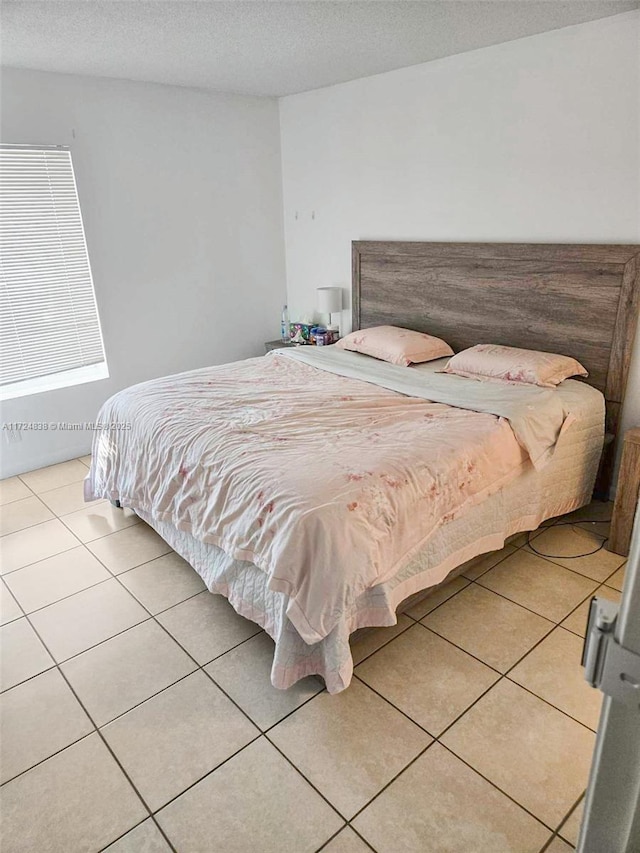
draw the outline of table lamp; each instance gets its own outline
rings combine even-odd
[[[317,309],[319,313],[329,315],[329,326],[337,327],[339,337],[340,323],[340,313],[342,309],[342,289],[338,287],[323,287],[317,289]],[[337,322],[333,322],[333,314],[338,314]]]

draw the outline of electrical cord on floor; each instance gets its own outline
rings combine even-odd
[[[608,537],[605,537],[598,547],[591,551],[576,555],[559,555],[547,554],[537,550],[531,542],[531,533],[538,531],[529,531],[527,534],[527,545],[536,555],[552,559],[576,559],[592,555],[600,551],[608,541]],[[546,529],[552,529],[553,527],[570,525],[574,526],[579,523],[609,523],[612,519],[599,519],[595,520],[583,519],[578,519],[574,521],[557,522]]]

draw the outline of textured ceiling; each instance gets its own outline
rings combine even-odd
[[[215,2],[211,0],[72,0],[4,0],[0,10],[2,63],[9,66],[146,81],[258,95],[281,96],[359,78],[631,10],[640,4],[621,0],[469,0],[342,2]]]

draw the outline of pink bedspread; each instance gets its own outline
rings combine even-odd
[[[520,471],[529,458],[506,419],[407,396],[370,383],[320,370],[296,359],[272,355],[151,381],[118,393],[105,404],[99,416],[102,422],[130,422],[131,429],[105,433],[96,437],[86,497],[115,499],[217,546],[235,558],[252,562],[269,575],[268,587],[289,596],[288,617],[307,644],[323,640],[364,590],[393,576],[439,526],[464,508],[492,493]]]

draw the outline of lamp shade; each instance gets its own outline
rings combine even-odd
[[[317,309],[320,313],[329,314],[341,311],[342,307],[342,292],[341,288],[335,287],[324,287],[317,289]]]

